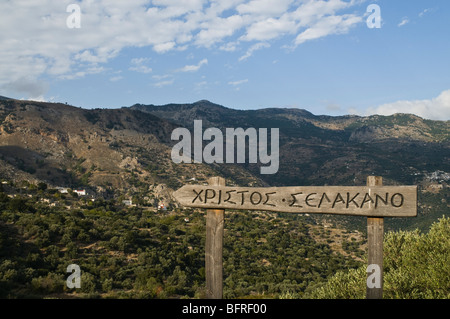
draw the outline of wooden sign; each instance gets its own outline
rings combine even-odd
[[[173,194],[182,206],[190,207],[212,209],[245,210],[255,210],[294,213],[308,213],[331,214],[376,217],[417,217],[417,186],[355,186],[293,187],[269,187],[265,188],[243,187],[207,186],[185,185]]]
[[[381,299],[383,295],[383,251],[384,217],[417,217],[417,186],[383,186],[382,177],[370,175],[367,179],[367,186],[283,187],[254,188],[250,187],[225,187],[225,179],[218,177],[214,177],[208,180],[209,186],[185,185],[173,194],[182,206],[207,209],[205,258],[206,280],[206,298],[219,299],[223,298],[223,263],[222,259],[224,224],[224,214],[226,209],[233,210],[255,210],[294,213],[312,213],[363,216],[367,216],[368,253],[367,282],[366,299]]]

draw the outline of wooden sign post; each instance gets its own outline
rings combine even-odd
[[[206,269],[207,298],[222,299],[222,260],[224,217],[225,209],[236,210],[252,210],[291,213],[310,213],[364,216],[368,217],[368,272],[371,271],[367,278],[367,299],[374,299],[382,298],[384,217],[417,217],[417,186],[383,186],[381,177],[370,176],[367,180],[367,186],[343,186],[271,187],[256,188],[250,187],[225,187],[225,179],[217,177],[211,178],[208,186],[192,185],[185,185],[175,192],[174,196],[182,206],[207,209]]]
[[[368,217],[367,220],[368,253],[368,270],[375,272],[374,279],[375,283],[370,283],[370,274],[368,274],[366,289],[366,299],[382,299],[383,291],[383,252],[384,230],[384,217]],[[367,179],[367,186],[383,186],[382,177],[370,176]]]
[[[224,214],[225,210],[221,209],[212,209],[207,210],[206,229],[205,259],[206,281],[206,295],[208,299],[222,299],[223,295],[223,245],[224,223]],[[208,180],[210,186],[225,186],[225,179],[218,177],[214,177]]]

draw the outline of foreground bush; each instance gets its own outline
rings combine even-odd
[[[418,231],[407,232],[403,231],[386,233],[384,243],[384,285],[383,294],[385,299],[450,299],[450,218],[444,217],[433,224],[428,234],[422,234]],[[306,293],[303,297],[314,299],[365,299],[366,283],[366,265],[362,267],[345,272],[340,271],[324,284]]]

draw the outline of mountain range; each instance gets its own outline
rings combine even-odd
[[[417,183],[427,174],[437,170],[450,171],[450,122],[426,120],[414,115],[404,114],[396,114],[392,116],[382,116],[376,115],[367,117],[351,116],[317,116],[305,110],[270,108],[258,110],[236,110],[217,105],[207,101],[201,101],[191,104],[172,104],[160,106],[136,104],[130,108],[154,115],[191,130],[195,119],[202,119],[204,127],[216,127],[220,129],[241,127],[246,128],[280,128],[280,171],[275,175],[258,176],[271,185],[361,185],[368,175],[381,175],[390,183]],[[247,169],[256,175],[258,171],[254,165],[246,165]]]
[[[397,114],[390,116],[319,116],[302,109],[270,108],[255,110],[240,110],[229,108],[204,100],[189,104],[147,105],[140,104],[116,109],[85,109],[65,104],[18,100],[0,97],[0,177],[5,180],[43,182],[55,187],[86,187],[96,193],[134,195],[151,191],[162,184],[173,190],[187,183],[202,183],[210,176],[224,176],[229,185],[254,186],[347,185],[365,185],[367,175],[383,176],[385,185],[421,185],[425,189],[435,182],[446,189],[450,170],[450,121],[437,121],[427,120],[411,114]],[[171,149],[176,142],[171,140],[171,134],[177,127],[193,128],[194,120],[203,120],[203,127],[228,128],[279,128],[280,165],[277,174],[260,175],[258,164],[175,164],[171,158]],[[432,174],[441,175],[441,179],[431,179]]]

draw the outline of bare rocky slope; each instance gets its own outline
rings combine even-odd
[[[99,109],[87,110],[64,104],[14,100],[6,98],[0,102],[0,177],[7,180],[19,181],[26,180],[35,183],[42,181],[54,187],[88,187],[94,192],[126,192],[130,190],[146,192],[150,185],[164,184],[171,188],[176,188],[188,180],[204,181],[210,176],[219,175],[223,172],[241,182],[253,182],[263,185],[261,181],[240,166],[220,168],[201,164],[195,165],[174,165],[170,156],[172,144],[171,133],[178,126],[168,121],[150,114],[127,108],[117,109]]]

